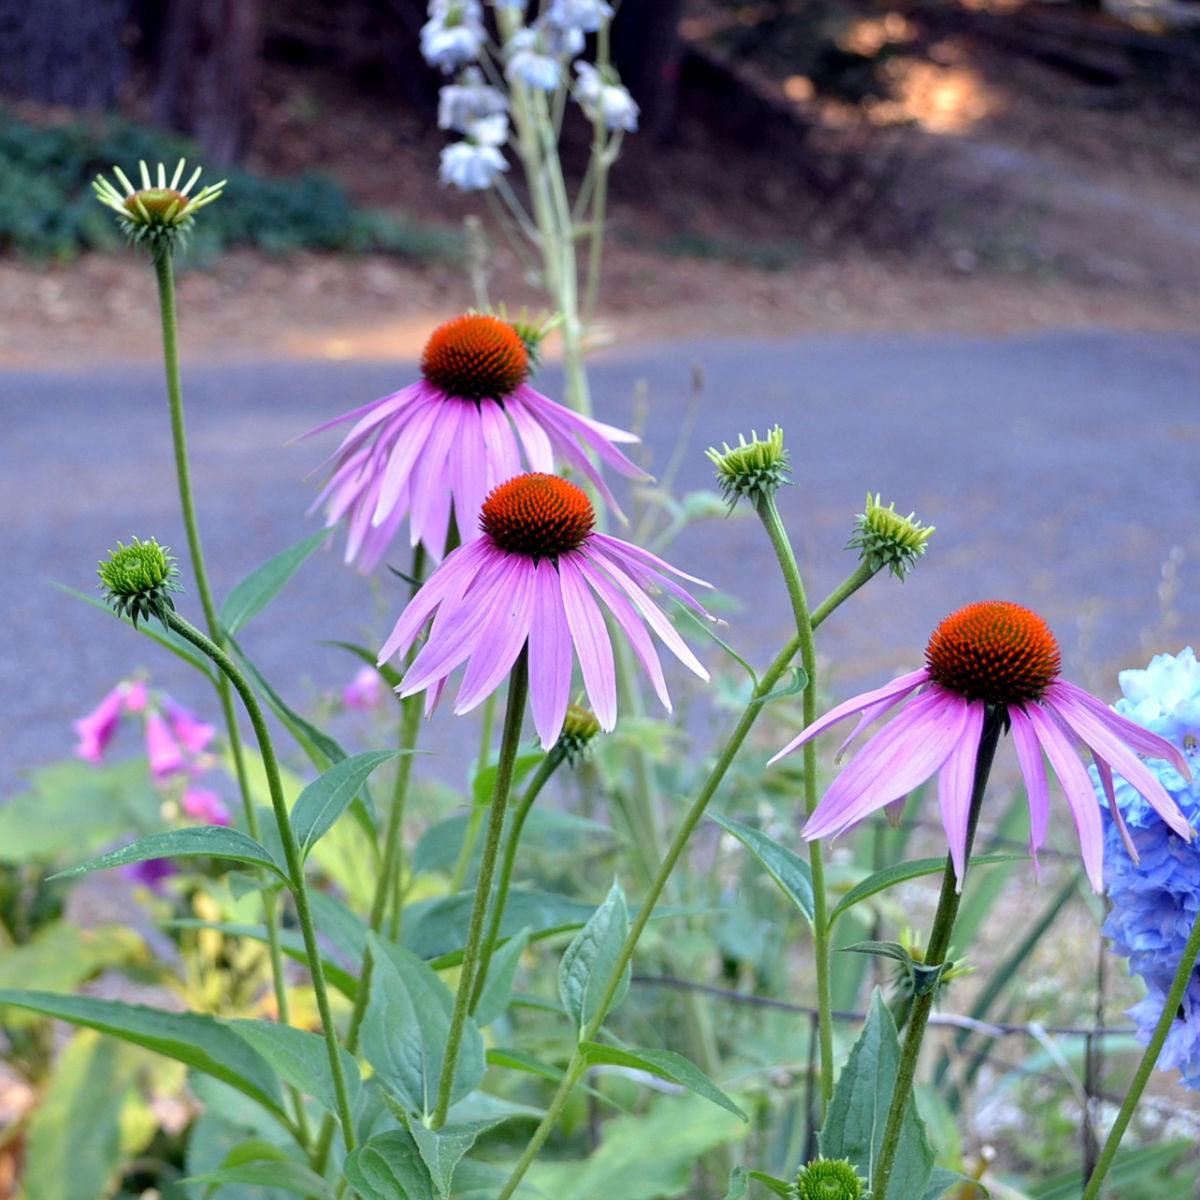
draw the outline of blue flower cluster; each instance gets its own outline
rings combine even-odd
[[[1137,1023],[1139,1040],[1148,1043],[1180,960],[1182,950],[1200,911],[1200,842],[1187,843],[1171,832],[1151,807],[1132,787],[1117,777],[1114,793],[1140,861],[1135,864],[1125,845],[1097,780],[1097,792],[1105,813],[1104,878],[1112,909],[1102,929],[1116,953],[1129,959],[1131,972],[1143,978],[1149,994],[1127,1012]],[[1145,670],[1126,670],[1119,675],[1124,698],[1114,706],[1117,712],[1173,742],[1195,763],[1190,784],[1163,759],[1147,762],[1194,828],[1200,829],[1200,664],[1190,646],[1177,656],[1157,655]],[[1163,1069],[1178,1068],[1187,1086],[1200,1091],[1200,971],[1194,970],[1177,1018],[1168,1035],[1157,1064]]]

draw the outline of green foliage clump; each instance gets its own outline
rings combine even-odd
[[[204,154],[196,144],[176,134],[140,126],[119,118],[79,119],[57,127],[35,126],[0,108],[0,254],[68,260],[83,252],[116,250],[124,241],[110,213],[96,202],[90,185],[98,174],[110,174],[115,163],[135,180],[139,161],[173,163],[183,157],[191,164],[204,164]],[[237,247],[253,247],[276,253],[305,249],[363,253],[377,251],[418,259],[457,258],[457,237],[440,230],[416,227],[389,215],[356,209],[337,182],[314,173],[288,180],[266,179],[236,168],[221,172],[208,168],[203,182],[215,182],[223,174],[228,182],[220,202],[207,209],[189,245],[194,257],[203,258]]]

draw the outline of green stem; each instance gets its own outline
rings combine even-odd
[[[540,791],[567,755],[557,744],[542,760],[513,812],[496,886],[496,894],[492,907],[479,961],[479,967],[471,992],[469,1012],[473,1014],[480,1000],[504,914],[519,842],[525,820]]]
[[[159,298],[165,375],[177,484],[194,579],[209,636],[218,647],[225,649],[226,639],[214,601],[203,552],[191,478],[183,404],[178,347],[178,324],[171,248],[163,246],[153,257]],[[229,680],[224,673],[217,674],[216,686],[247,830],[252,839],[259,840],[260,830]],[[274,995],[279,1022],[289,1024],[290,1016],[276,907],[264,892],[263,913],[269,950]],[[308,1137],[307,1116],[298,1097],[294,1096],[297,1124],[307,1145]]]
[[[1129,1089],[1108,1135],[1080,1200],[1097,1200],[1104,1181],[1113,1163],[1122,1139],[1157,1062],[1159,1055],[1178,1013],[1200,954],[1200,917],[1193,924],[1159,1017],[1130,1085]]]
[[[459,979],[431,1127],[436,1130],[446,1123],[463,1034],[480,961],[485,921],[502,838],[505,815],[519,748],[521,729],[528,691],[528,650],[523,648],[510,672],[506,710],[497,766],[497,772]]]
[[[760,493],[755,504],[756,511],[766,530],[783,574],[798,634],[802,664],[807,677],[803,694],[803,724],[806,729],[816,720],[816,652],[812,618],[802,578],[789,540],[772,493]],[[813,839],[808,844],[814,899],[812,926],[817,991],[822,1115],[833,1094],[833,1012],[831,970],[831,941],[821,842]],[[811,815],[818,803],[815,744],[811,740],[804,745],[804,786],[806,815]]]
[[[905,1119],[911,1099],[917,1064],[926,1026],[937,992],[936,985],[915,997],[913,1001],[877,1162],[872,1173],[872,1197],[876,1200],[885,1200]],[[1004,720],[1002,711],[988,711],[981,735],[969,808],[963,857],[964,867],[969,860],[988,779]],[[924,958],[925,966],[936,967],[945,962],[961,898],[961,881],[956,878],[953,862],[948,854],[938,904]]]
[[[342,1061],[326,984],[316,929],[309,901],[302,856],[290,819],[273,745],[264,715],[251,688],[230,656],[214,642],[177,614],[167,612],[164,623],[207,655],[228,679],[242,700],[259,745],[276,823],[284,854],[288,880],[304,942],[307,959],[327,1050],[344,1140],[348,1151],[356,1146],[356,1138]]]

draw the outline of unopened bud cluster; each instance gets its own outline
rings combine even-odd
[[[174,604],[169,593],[180,591],[176,581],[178,575],[174,558],[153,539],[143,542],[135,537],[129,547],[117,542],[118,548],[99,564],[98,573],[106,600],[119,616],[127,616],[136,628],[139,620],[154,616],[164,621],[166,611],[174,612]]]
[[[601,727],[595,715],[585,708],[571,704],[567,709],[562,730],[557,741],[556,748],[561,749],[569,762],[574,762],[585,750],[589,742],[601,732]]]
[[[791,1190],[794,1200],[868,1200],[869,1194],[866,1190],[866,1180],[860,1177],[851,1161],[819,1158],[800,1168]]]
[[[901,581],[924,553],[927,543],[935,530],[934,526],[923,527],[912,512],[906,517],[896,513],[894,503],[886,507],[882,506],[878,493],[873,497],[868,493],[864,513],[857,515],[854,535],[847,544],[847,548],[858,548],[861,559],[873,573],[886,568]]]
[[[789,453],[784,447],[782,429],[777,425],[762,441],[754,431],[748,443],[740,433],[738,446],[732,448],[725,442],[721,451],[711,448],[705,452],[717,469],[716,473],[719,486],[732,509],[739,497],[744,497],[756,505],[762,499],[773,496],[782,485],[789,482]]]

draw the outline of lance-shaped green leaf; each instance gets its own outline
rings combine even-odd
[[[506,942],[494,952],[486,980],[474,1013],[475,1023],[483,1029],[505,1011],[510,1003],[517,969],[529,941],[529,929],[522,929],[518,935]]]
[[[565,951],[559,968],[558,985],[564,1008],[572,1019],[579,1037],[598,1012],[603,993],[618,961],[621,949],[629,932],[629,919],[624,893],[615,879],[607,898],[591,917]],[[620,982],[608,1006],[609,1012],[617,1007],[628,989],[631,972],[628,960],[622,968]]]
[[[275,555],[237,584],[231,590],[221,608],[220,623],[231,635],[236,633],[271,602],[300,566],[329,536],[329,531],[324,529],[311,535],[295,545]]]
[[[240,1184],[257,1188],[269,1187],[278,1188],[316,1200],[335,1200],[335,1193],[325,1180],[307,1167],[294,1161],[256,1161],[223,1168],[214,1171],[188,1177],[179,1182],[183,1185],[194,1184],[210,1185],[210,1189],[229,1184]]]
[[[296,837],[300,845],[302,857],[307,857],[313,846],[336,821],[360,793],[364,784],[373,771],[384,762],[396,757],[404,752],[397,750],[364,752],[337,762],[303,790],[293,808],[291,816]]]
[[[708,816],[744,844],[764,866],[788,898],[811,923],[814,917],[815,905],[810,866],[803,859],[762,832],[716,812],[709,812]]]
[[[362,1025],[361,1052],[383,1083],[409,1110],[427,1119],[434,1111],[454,1003],[451,992],[432,969],[409,951],[371,934],[369,944],[374,962],[370,999]],[[463,1098],[476,1086],[486,1070],[483,1038],[473,1020],[467,1019],[451,1091],[451,1103]]]
[[[286,882],[286,871],[262,844],[236,829],[213,825],[189,827],[155,834],[100,856],[61,873],[54,878],[68,877],[102,869],[162,858],[198,856],[228,859],[264,867]]]
[[[624,1067],[646,1072],[669,1081],[703,1096],[715,1104],[747,1121],[746,1113],[702,1071],[682,1055],[667,1050],[651,1049],[622,1049],[594,1042],[582,1042],[578,1047],[583,1060],[589,1066],[605,1064]]]
[[[822,1157],[848,1159],[865,1178],[872,1178],[884,1135],[888,1112],[896,1082],[900,1053],[895,1024],[879,989],[875,989],[865,1025],[841,1072],[818,1140]],[[896,1197],[924,1197],[932,1174],[934,1156],[911,1094],[907,1100],[888,1192]]]
[[[325,1039],[318,1034],[275,1022],[245,1019],[228,1022],[233,1032],[246,1041],[279,1075],[283,1081],[316,1100],[335,1118],[340,1114]],[[356,1110],[361,1087],[360,1073],[356,1059],[344,1049],[340,1049],[340,1058],[351,1110]]]
[[[364,1200],[434,1200],[435,1194],[428,1170],[412,1137],[405,1131],[393,1130],[372,1138],[349,1155],[344,1165],[345,1178]]]
[[[0,1005],[10,1005],[113,1035],[125,1041],[142,1046],[193,1067],[235,1088],[287,1124],[278,1077],[260,1055],[222,1023],[203,1014],[166,1012],[159,1009],[84,996],[64,996],[32,990],[0,989]]]

